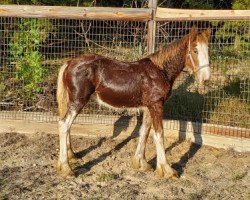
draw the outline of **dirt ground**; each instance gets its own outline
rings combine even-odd
[[[79,158],[76,162],[70,163],[77,177],[68,179],[62,179],[57,175],[55,167],[57,161],[59,140],[57,135],[51,135],[44,133],[38,133],[34,135],[28,135],[16,133],[1,133],[0,138],[0,199],[78,199],[193,199],[209,199],[213,200],[218,199],[250,199],[250,153],[238,153],[231,150],[218,149],[206,146],[201,147],[187,142],[177,142],[170,139],[166,144],[166,154],[168,162],[179,172],[180,176],[177,180],[169,180],[162,178],[158,178],[153,171],[145,173],[133,170],[131,166],[131,159],[134,153],[137,142],[137,138],[130,136],[124,139],[100,138],[89,138],[77,136],[72,137],[74,150],[76,151]],[[155,147],[150,137],[146,151],[146,156],[149,161],[155,168]]]

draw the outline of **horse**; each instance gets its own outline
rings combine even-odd
[[[163,112],[164,104],[170,96],[173,84],[175,80],[186,66],[194,75],[196,81],[201,85],[210,78],[210,71],[208,49],[208,43],[211,32],[210,27],[199,34],[196,28],[192,28],[190,33],[162,48],[156,52],[149,55],[137,61],[131,62],[121,61],[95,54],[83,54],[66,62],[59,70],[57,90],[57,97],[59,116],[59,141],[60,149],[57,170],[62,177],[75,176],[69,164],[69,159],[75,158],[75,154],[72,149],[70,137],[70,131],[73,121],[89,100],[91,95],[95,93],[99,103],[112,108],[140,108],[143,112],[143,118],[139,133],[138,144],[134,155],[132,159],[132,164],[133,168],[143,171],[147,171],[151,169],[151,165],[147,163],[145,156],[145,149],[151,126],[154,128],[153,139],[156,148],[157,158],[155,171],[158,176],[168,178],[178,177],[178,174],[168,163],[165,156],[163,127]]]

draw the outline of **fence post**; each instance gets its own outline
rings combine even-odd
[[[148,6],[152,11],[152,17],[150,21],[148,23],[148,54],[154,53],[155,49],[155,40],[156,30],[156,26],[155,15],[157,7],[157,0],[149,0],[148,5]]]

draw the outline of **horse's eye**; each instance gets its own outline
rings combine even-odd
[[[197,54],[198,54],[198,49],[196,48],[194,48],[194,53]]]

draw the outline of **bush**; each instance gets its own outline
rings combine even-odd
[[[19,80],[23,80],[25,85],[24,87],[25,91],[30,93],[34,91],[38,92],[40,89],[38,85],[43,79],[44,75],[45,75],[47,70],[42,66],[42,60],[43,56],[39,50],[41,44],[45,41],[52,26],[49,24],[48,20],[40,19],[21,19],[17,24],[17,26],[9,45],[10,47],[11,60],[15,63],[16,77]]]

